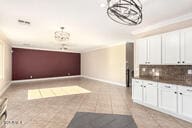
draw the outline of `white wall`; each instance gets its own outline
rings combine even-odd
[[[0,33],[0,42],[3,46],[3,55],[2,53],[3,57],[3,78],[0,79],[0,96],[4,93],[11,83],[12,77],[12,58],[11,47],[7,40],[6,41],[6,37]]]
[[[106,48],[100,49],[94,51],[83,53],[81,55],[81,74],[84,76],[92,77],[97,79],[102,80],[109,82],[113,82],[119,85],[121,85],[125,86],[126,84],[126,46],[125,44],[121,44],[121,45],[114,46]]]

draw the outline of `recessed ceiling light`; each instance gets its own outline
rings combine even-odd
[[[102,4],[101,2],[100,7],[105,7],[107,5],[103,3]]]

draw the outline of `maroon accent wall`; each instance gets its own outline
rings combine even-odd
[[[33,76],[33,78],[44,78],[51,77],[68,76],[70,72],[70,75],[80,75],[80,53],[57,52],[50,51],[34,50],[17,48],[13,48],[12,68],[12,73],[13,77],[12,78],[13,80],[17,80],[30,79],[30,76]]]

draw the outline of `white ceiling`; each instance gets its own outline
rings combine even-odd
[[[105,5],[107,0],[0,0],[0,30],[4,32],[13,45],[19,47],[27,47],[57,50],[62,46],[54,39],[54,32],[64,25],[66,31],[70,33],[71,35],[69,42],[69,49],[73,51],[82,51],[95,48],[103,47],[107,45],[112,45],[116,43],[122,43],[131,40],[133,36],[131,34],[132,32],[151,25],[168,20],[191,13],[192,13],[192,0],[141,0],[143,4],[143,21],[141,25],[135,26],[127,26],[115,23],[115,22],[109,19],[106,13],[106,7],[99,6],[104,3]],[[31,26],[22,25],[17,22],[18,18],[19,19],[27,20],[31,22]],[[23,44],[30,44],[30,46],[26,46]]]

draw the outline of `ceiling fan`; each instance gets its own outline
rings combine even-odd
[[[61,47],[59,48],[61,51],[65,51],[71,49],[68,47],[72,46],[68,44],[63,44],[65,43],[61,44]]]

